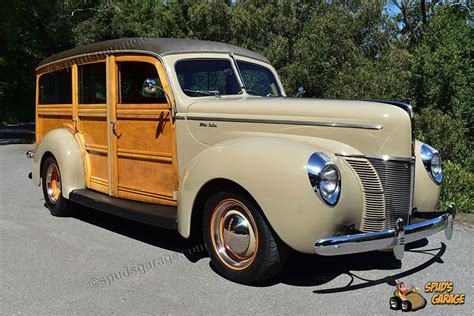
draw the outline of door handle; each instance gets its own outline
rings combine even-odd
[[[111,121],[113,131],[114,135],[118,136],[119,138],[119,135],[117,135],[117,124],[120,122],[116,121]]]

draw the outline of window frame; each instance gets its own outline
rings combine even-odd
[[[153,66],[160,81],[160,84],[164,91],[166,90],[163,84],[163,79],[161,78],[159,70],[154,61],[135,58],[134,56],[115,56],[116,77],[116,87],[115,87],[117,95],[116,104],[126,106],[135,105],[139,106],[156,105],[168,105],[167,96],[165,92],[165,102],[157,103],[158,102],[142,103],[122,103],[121,88],[121,76],[119,68],[119,63],[124,63],[129,62],[131,63],[136,62],[145,63]]]
[[[77,105],[79,106],[96,105],[106,105],[110,102],[108,101],[109,97],[108,93],[109,89],[109,77],[108,73],[109,71],[107,63],[107,59],[99,59],[101,60],[96,60],[88,62],[82,63],[78,62],[77,64],[76,62],[77,68],[77,76],[75,84],[76,84],[77,101]],[[101,103],[81,103],[80,96],[80,67],[99,63],[103,63],[105,67],[105,87],[106,87],[105,91],[106,93],[105,98],[105,102]]]
[[[51,71],[46,71],[39,73],[37,73],[37,81],[36,102],[38,106],[60,106],[73,105],[74,101],[74,86],[75,84],[74,79],[74,75],[72,69],[72,67],[66,67]],[[66,71],[70,74],[71,80],[71,102],[69,103],[41,103],[41,81],[42,77],[49,74],[53,74],[58,72],[60,71]]]

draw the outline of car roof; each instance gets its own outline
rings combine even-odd
[[[188,53],[199,53],[203,52],[212,53],[231,53],[255,59],[269,63],[267,58],[257,53],[250,50],[233,45],[219,42],[190,39],[172,38],[156,38],[139,37],[135,38],[124,38],[109,40],[81,46],[61,52],[45,59],[39,63],[38,68],[57,62],[89,55],[102,55],[114,53],[139,53],[164,56],[169,54]]]

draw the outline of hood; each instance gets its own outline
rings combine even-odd
[[[252,97],[244,98],[224,98],[217,99],[202,99],[191,104],[188,108],[186,115],[189,129],[196,139],[208,145],[212,145],[231,138],[265,134],[292,135],[307,136],[327,139],[340,142],[348,145],[365,155],[384,155],[410,158],[412,135],[409,113],[393,104],[365,101],[334,100],[291,98]]]

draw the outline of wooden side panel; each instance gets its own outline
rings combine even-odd
[[[105,106],[103,109],[103,115],[99,116],[81,116],[81,109],[82,105],[79,105],[79,127],[85,149],[88,156],[88,160],[90,164],[90,173],[86,185],[90,188],[101,192],[108,193],[108,181],[109,183],[108,168],[107,141],[107,120],[105,110],[106,112]],[[98,110],[104,106],[100,105],[95,108],[89,106],[86,108],[96,110],[100,113]]]
[[[172,194],[176,189],[174,171],[172,167],[173,157],[170,149],[172,140],[171,125],[169,118],[170,113],[167,109],[157,110],[157,107],[145,109],[142,105],[134,110],[123,110],[120,104],[117,108],[117,118],[119,122],[117,143],[118,169],[118,196],[142,201],[160,203],[170,205],[176,205]],[[157,113],[144,115],[148,111],[155,111]]]
[[[66,128],[70,130],[73,134],[74,132],[72,118],[72,106],[70,105],[71,109],[58,114],[58,112],[50,113],[45,112],[41,111],[42,110],[37,111],[37,125],[36,130],[37,128],[36,142],[39,143],[48,132],[54,129],[61,128]]]

